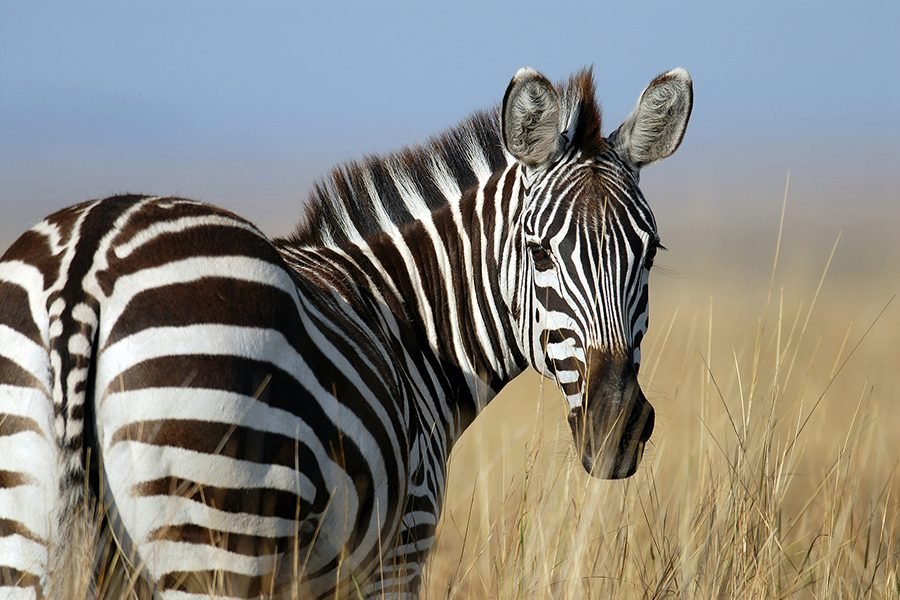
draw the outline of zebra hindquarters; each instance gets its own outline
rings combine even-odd
[[[286,323],[296,317],[290,280],[276,265],[257,263],[256,281],[237,279],[233,261],[248,262],[249,258],[205,257],[135,281],[136,290],[117,284],[107,301],[112,323],[101,322],[96,385],[96,430],[101,453],[104,493],[116,537],[158,592],[186,592],[204,596],[256,597],[278,592],[299,571],[317,489],[304,467],[310,455],[310,427],[291,410],[304,398],[291,357],[296,354],[297,335]]]
[[[292,550],[303,543],[299,523],[308,511],[308,493],[290,455],[272,456],[273,446],[283,446],[290,421],[264,405],[250,393],[215,388],[170,385],[176,381],[187,381],[194,369],[216,357],[162,357],[142,366],[140,382],[127,370],[99,404],[98,419],[107,501],[114,508],[113,527],[118,530],[126,553],[133,555],[157,590],[182,590],[204,595],[251,597],[273,593],[290,572]],[[195,374],[194,385],[235,385],[266,377],[244,372],[215,372],[216,382],[208,381],[209,371],[205,375]]]

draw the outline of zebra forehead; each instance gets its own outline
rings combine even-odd
[[[534,231],[545,238],[559,236],[564,227],[572,237],[587,232],[600,236],[605,228],[612,227],[645,234],[650,237],[656,237],[657,228],[655,218],[649,204],[633,181],[611,176],[607,173],[590,169],[576,169],[570,177],[561,177],[548,186],[540,197],[535,199],[535,205],[529,213]]]

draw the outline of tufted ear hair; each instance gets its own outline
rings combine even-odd
[[[682,140],[691,114],[693,99],[692,80],[687,71],[681,68],[676,68],[655,78],[642,93],[633,111],[608,139],[620,156],[637,171],[645,165],[668,157],[678,148]]]
[[[528,166],[539,166],[547,162],[557,154],[558,150],[560,127],[560,99],[555,87],[541,74],[530,68],[522,68],[515,74],[506,91],[501,108],[501,128],[505,147],[517,160]]]

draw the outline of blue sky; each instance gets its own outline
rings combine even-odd
[[[276,233],[287,230],[296,217],[310,182],[338,161],[419,141],[449,126],[473,110],[499,102],[509,78],[519,66],[532,65],[556,80],[593,63],[608,132],[626,115],[645,84],[657,73],[678,65],[688,68],[695,80],[695,112],[683,148],[646,181],[653,190],[699,206],[764,202],[766,211],[778,211],[786,170],[792,170],[800,205],[855,195],[878,209],[895,206],[900,178],[900,2],[794,2],[490,3],[336,2],[307,6],[285,2],[28,3],[0,1],[0,242],[51,210],[82,199],[123,191],[188,195],[226,205]]]

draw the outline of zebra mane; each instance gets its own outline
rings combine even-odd
[[[494,172],[505,167],[511,159],[504,149],[500,129],[500,109],[497,105],[491,109],[474,113],[457,125],[421,145],[411,146],[389,154],[367,156],[359,160],[347,162],[333,169],[329,175],[315,184],[308,198],[303,218],[292,235],[283,241],[291,245],[333,245],[378,234],[392,224],[397,227],[426,216]],[[557,86],[561,102],[561,122],[571,141],[586,150],[595,151],[605,143],[600,132],[600,111],[596,103],[592,73],[589,67],[572,76],[569,81]]]

